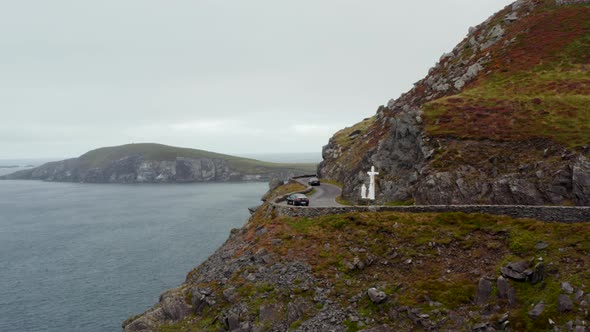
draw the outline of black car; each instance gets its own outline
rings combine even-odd
[[[309,199],[306,195],[302,194],[292,194],[287,197],[286,202],[287,200],[287,205],[292,205],[297,206],[301,205],[302,206],[309,206]]]
[[[311,186],[318,186],[320,185],[320,181],[317,177],[313,177],[308,180],[308,184]]]

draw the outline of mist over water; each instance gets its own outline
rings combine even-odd
[[[257,205],[261,196],[268,188],[267,183],[251,183],[134,185],[53,183],[36,181],[0,181],[0,331],[121,331],[121,322],[129,316],[142,312],[155,303],[162,292],[183,282],[187,273],[214,252],[227,239],[230,229],[243,226],[249,216],[247,207]]]

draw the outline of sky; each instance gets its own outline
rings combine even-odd
[[[443,53],[448,52],[466,36],[469,27],[477,25],[513,1],[507,0],[420,0],[406,1],[384,0],[102,0],[22,0],[16,1],[0,0],[0,159],[74,157],[94,148],[132,143],[153,142],[231,154],[319,152],[335,132],[375,114],[377,108],[410,89],[415,82],[423,78]]]

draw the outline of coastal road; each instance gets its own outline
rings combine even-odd
[[[336,202],[336,197],[341,196],[341,189],[337,186],[330,184],[324,183],[319,186],[313,186],[315,192],[311,196],[307,195],[310,199],[310,207],[334,207],[343,206]],[[308,186],[308,182],[309,178],[302,178],[295,180],[306,186]],[[286,202],[281,202],[280,205],[286,205]]]

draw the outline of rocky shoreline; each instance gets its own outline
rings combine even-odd
[[[146,160],[142,155],[133,155],[114,160],[104,167],[89,167],[84,161],[77,158],[48,163],[35,168],[20,171],[0,177],[0,179],[15,179],[38,180],[61,182],[104,183],[180,183],[203,182],[252,181],[268,181],[272,178],[288,178],[294,174],[293,172],[279,170],[262,174],[249,174],[232,169],[227,160],[219,158],[196,158],[178,157],[173,160]]]

